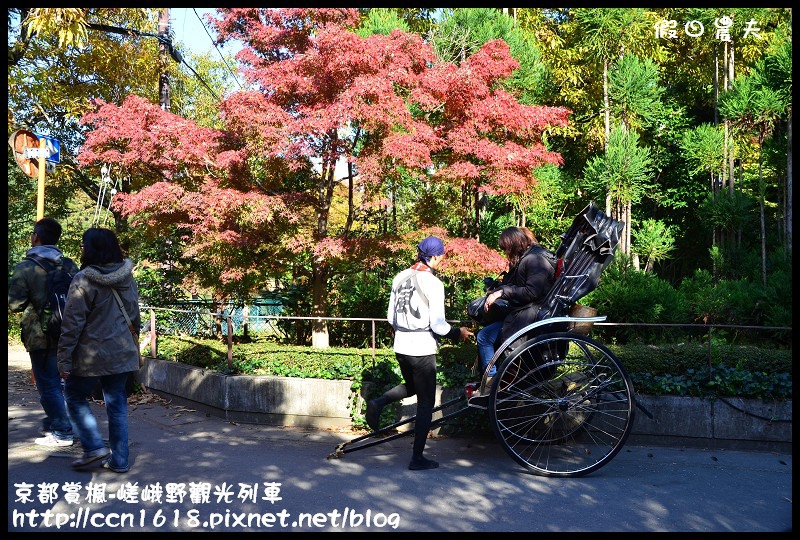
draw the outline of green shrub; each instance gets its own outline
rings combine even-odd
[[[758,398],[766,401],[791,399],[792,393],[791,373],[769,374],[765,372],[757,372],[719,365],[710,371],[706,369],[700,370],[689,369],[685,374],[679,375],[668,374],[656,375],[649,373],[632,373],[631,377],[637,392],[656,395],[672,395],[702,397],[720,397],[725,396]]]
[[[623,321],[631,323],[648,323],[677,324],[689,320],[689,308],[683,297],[667,282],[650,273],[635,271],[622,265],[612,265],[604,271],[601,286],[581,300],[581,304],[591,306],[598,309],[598,313],[605,315],[612,321]],[[659,329],[652,330],[641,327],[623,327],[606,329],[603,333],[611,339],[626,342],[632,340],[648,340],[652,334],[663,336],[663,330]]]
[[[751,346],[735,346],[723,343],[714,344],[710,367],[708,356],[708,344],[692,343],[659,346],[634,344],[608,346],[610,350],[618,357],[633,381],[635,390],[639,393],[658,395],[704,396],[709,395],[731,396],[762,399],[792,399],[792,351],[784,349],[764,349]]]
[[[707,369],[709,364],[707,343],[688,343],[657,345],[634,344],[611,345],[607,346],[620,360],[629,372],[647,372],[655,375],[674,374],[681,374],[690,369],[697,370]],[[770,373],[792,372],[792,351],[785,349],[765,349],[752,346],[738,346],[722,344],[715,344],[712,350],[711,364],[728,366],[751,371],[764,371]]]
[[[714,392],[724,395],[752,398],[791,398],[792,351],[787,349],[768,349],[714,342],[710,363],[708,356],[708,343],[689,343],[654,345],[635,343],[608,345],[609,350],[618,357],[633,381],[637,392],[659,395],[702,395]],[[333,348],[324,350],[259,341],[236,344],[233,349],[232,370],[227,363],[227,344],[220,340],[161,335],[159,339],[159,357],[226,373],[330,379],[334,380],[349,379],[353,381],[353,392],[366,400],[375,398],[403,380],[392,350],[387,348],[375,349]],[[481,379],[472,369],[478,352],[475,343],[460,344],[445,344],[440,348],[437,361],[437,384],[445,388],[463,388],[466,383]],[[389,406],[385,413],[388,419],[395,411]],[[709,363],[713,366],[709,376]]]

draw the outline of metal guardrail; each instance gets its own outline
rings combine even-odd
[[[279,340],[286,340],[289,336],[279,322],[298,320],[306,321],[361,322],[370,323],[371,347],[374,356],[377,345],[377,334],[379,326],[389,332],[390,328],[388,321],[384,318],[372,318],[293,316],[288,316],[273,314],[262,314],[265,308],[276,312],[279,307],[273,306],[253,306],[237,307],[215,312],[198,308],[191,309],[162,308],[143,306],[141,311],[149,316],[142,316],[141,336],[148,336],[150,347],[150,356],[157,357],[157,341],[159,335],[173,335],[178,334],[189,335],[214,336],[221,335],[226,336],[228,347],[228,364],[232,366],[233,336],[247,333],[272,334]],[[594,322],[596,326],[672,328],[703,330],[707,335],[709,368],[711,368],[714,334],[714,330],[792,331],[791,327],[733,325],[721,324],[673,324]],[[459,320],[448,320],[453,324],[461,324],[472,321]],[[147,343],[143,342],[142,346],[146,349]],[[150,328],[155,328],[155,332],[151,332]]]

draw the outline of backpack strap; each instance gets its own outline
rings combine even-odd
[[[60,263],[53,262],[36,255],[27,255],[23,258],[33,262],[48,274],[61,268],[64,266]],[[57,343],[51,343],[52,339],[49,335],[46,335],[47,349],[48,351],[55,347],[57,349]],[[45,306],[41,306],[37,312],[37,317],[38,315],[41,325],[42,311]],[[72,274],[68,272],[71,277]]]
[[[52,271],[61,269],[68,274],[70,278],[74,278],[75,273],[66,269],[63,263],[63,259],[58,262],[54,262],[43,258],[36,255],[28,255],[23,258],[30,260],[46,271],[48,274]]]
[[[136,338],[137,333],[132,322],[130,317],[124,306],[120,296],[116,289],[111,288],[112,293],[114,296],[119,307],[123,314],[129,329],[133,337],[138,349],[138,342]]]
[[[57,268],[61,263],[54,263],[36,255],[27,255],[23,258],[30,260],[49,273],[51,271]]]

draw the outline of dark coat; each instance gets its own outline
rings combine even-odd
[[[47,272],[32,260],[24,259],[15,265],[8,289],[8,301],[9,309],[13,312],[24,312],[20,321],[21,331],[21,340],[28,352],[48,349],[48,345],[55,348],[55,343],[49,344],[46,336],[42,330],[39,314],[46,300],[47,280]],[[53,263],[61,263],[64,269],[74,275],[79,271],[76,263],[64,255],[56,246],[47,245],[33,247],[27,251],[26,256],[36,256]]]
[[[117,290],[134,327],[138,335],[141,324],[137,285],[132,275],[133,265],[128,258],[122,263],[113,263],[87,267],[78,272],[71,284],[67,299],[58,350],[58,371],[68,371],[77,376],[100,376],[135,371],[139,370],[139,339],[132,336],[124,316],[111,290],[113,288]]]
[[[535,244],[524,253],[517,266],[509,270],[504,279],[502,288],[503,292],[501,298],[509,303],[510,311],[505,318],[499,338],[499,343],[503,343],[512,335],[519,330],[535,321],[536,316],[546,295],[555,282],[555,267],[544,248]]]

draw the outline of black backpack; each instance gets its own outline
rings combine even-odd
[[[68,291],[74,275],[66,270],[61,263],[56,263],[34,256],[27,257],[47,272],[46,283],[46,294],[45,301],[39,313],[39,317],[42,330],[50,343],[57,343],[60,337],[62,320]]]

